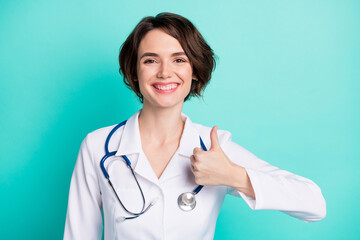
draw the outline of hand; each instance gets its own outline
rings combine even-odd
[[[211,146],[206,152],[200,148],[194,148],[193,155],[190,157],[191,161],[191,169],[195,177],[195,182],[200,185],[224,185],[231,186],[231,178],[233,166],[234,165],[222,150],[218,140],[217,131],[217,126],[214,126],[210,132]]]

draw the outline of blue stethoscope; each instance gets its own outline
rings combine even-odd
[[[126,155],[120,155],[125,161],[127,165],[130,169],[133,176],[136,182],[140,192],[143,200],[143,204],[142,208],[140,212],[132,212],[127,209],[122,202],[119,197],[110,179],[109,175],[104,166],[105,161],[110,157],[115,155],[117,151],[109,152],[108,145],[112,136],[116,131],[118,129],[122,126],[126,124],[126,120],[119,124],[114,127],[109,134],[105,142],[105,154],[102,158],[100,162],[100,166],[103,173],[109,184],[116,196],[120,204],[126,212],[133,216],[129,217],[123,217],[123,220],[132,219],[136,218],[148,211],[150,207],[156,203],[152,201],[145,209],[145,198],[143,192],[139,183],[131,166],[131,162]],[[203,185],[199,185],[191,192],[186,192],[179,195],[178,200],[178,205],[181,209],[185,211],[189,211],[195,208],[196,202],[195,195],[199,193],[203,187]],[[207,152],[207,149],[200,136],[200,144],[203,150]]]

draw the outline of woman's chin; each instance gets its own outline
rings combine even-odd
[[[146,105],[144,101],[144,107],[157,108],[169,109],[174,108],[174,109],[178,108],[182,108],[184,100],[181,101],[181,100],[168,99],[158,99],[155,101],[149,102]]]

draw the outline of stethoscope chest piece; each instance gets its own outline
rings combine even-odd
[[[192,192],[185,192],[187,193],[182,193],[178,198],[178,206],[184,211],[189,211],[194,209],[196,205],[196,203],[195,194]]]

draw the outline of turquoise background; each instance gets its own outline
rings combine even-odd
[[[193,121],[231,131],[233,140],[271,164],[309,178],[319,185],[327,202],[327,217],[319,222],[307,224],[276,211],[253,211],[240,199],[228,195],[218,220],[215,239],[360,239],[358,216],[360,212],[359,204],[360,130],[359,85],[360,75],[360,1],[284,1],[193,1],[120,1],[66,0],[58,1],[40,0],[0,1],[0,162],[0,204],[1,208],[0,227],[1,239],[62,239],[70,180],[80,143],[87,133],[101,127],[114,124],[128,118],[142,106],[124,85],[118,72],[117,59],[120,45],[142,17],[165,11],[175,12],[188,18],[195,24],[219,57],[217,67],[203,99],[193,99],[185,104],[184,111]]]

